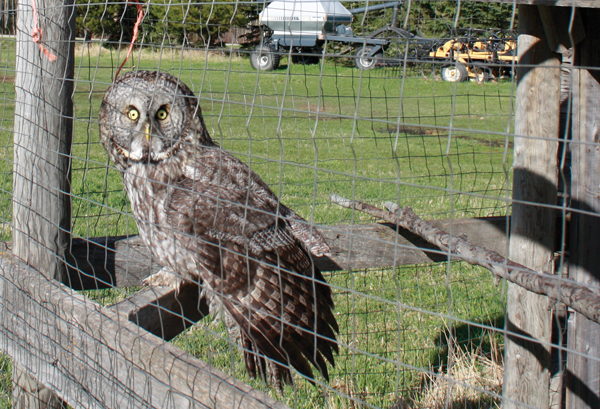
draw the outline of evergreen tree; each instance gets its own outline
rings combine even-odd
[[[142,2],[146,14],[139,35],[147,43],[159,43],[166,42],[172,44],[188,43],[207,45],[214,45],[219,36],[233,27],[244,27],[255,18],[264,3],[252,1],[241,1],[232,4],[231,0],[220,0],[197,2],[172,2],[172,0],[155,0],[147,3]],[[459,29],[509,29],[513,10],[513,4],[463,1],[458,14],[458,1],[412,1],[408,11],[408,1],[402,4],[398,15],[399,25],[418,35],[434,38],[455,36],[454,25]],[[133,2],[124,3],[108,2],[104,0],[78,0],[77,36],[103,38],[113,42],[130,42],[137,15],[137,10]],[[356,35],[368,35],[392,22],[393,7],[356,15],[351,25]],[[360,7],[367,3],[343,2],[344,6],[349,9]],[[408,25],[403,27],[406,21]]]
[[[169,0],[154,0],[150,3],[142,3],[145,15],[139,35],[147,43],[163,43],[176,44],[187,43],[207,45],[213,45],[222,33],[226,32],[232,27],[244,27],[254,17],[255,9],[251,3],[241,2],[233,4],[226,0],[218,0],[202,2],[179,2],[174,4]],[[132,39],[133,29],[137,16],[137,10],[134,2],[122,3],[108,3],[104,0],[78,0],[80,6],[76,23],[77,35],[88,37],[103,38],[111,42],[128,42]]]

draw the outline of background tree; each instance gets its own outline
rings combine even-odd
[[[147,43],[154,43],[214,45],[221,34],[227,31],[232,27],[245,27],[256,15],[256,8],[250,3],[238,3],[232,4],[228,1],[221,0],[172,4],[170,0],[158,0],[144,4],[145,15],[140,32],[140,38]],[[137,15],[137,10],[133,3],[108,3],[104,0],[79,0],[81,6],[78,11],[77,23],[77,35],[87,37],[102,38],[111,42],[127,42],[131,40],[134,25]]]
[[[80,6],[77,11],[76,26],[76,36],[88,39],[92,37],[106,39],[109,43],[118,42],[127,42],[131,40],[133,32],[133,28],[137,17],[137,10],[133,3],[113,3],[102,0],[78,0]]]
[[[457,3],[450,1],[443,1],[439,2],[412,2],[409,23],[410,30],[424,36],[434,38],[458,35],[454,31],[455,20],[458,12]],[[494,3],[462,2],[459,17],[457,21],[457,28],[464,30],[469,29],[492,30],[506,30],[510,28],[514,5],[505,3]]]
[[[412,2],[407,27],[403,27],[405,21],[404,17],[407,13],[407,2],[401,5],[398,17],[400,27],[405,28],[416,34],[431,38],[445,37],[452,34],[455,20],[458,11],[457,2],[452,1]],[[497,3],[462,2],[457,27],[461,29],[499,29],[504,30],[509,29],[513,10],[513,4]],[[351,25],[356,35],[366,35],[392,22],[393,8],[381,10],[369,11],[366,16],[362,14],[355,15],[354,20]],[[356,3],[345,2],[344,5],[349,9],[361,6]]]
[[[0,0],[0,34],[15,34],[16,14],[17,0]]]

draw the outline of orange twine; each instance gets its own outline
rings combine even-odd
[[[38,44],[41,52],[47,57],[50,62],[54,62],[58,58],[41,44],[43,32],[39,25],[38,11],[36,4],[36,0],[31,0],[32,4],[34,21],[34,27],[31,34],[34,42]]]
[[[142,5],[137,1],[139,0],[134,0],[136,4],[135,5],[138,11],[137,19],[134,26],[132,39],[125,59],[119,68],[115,77],[116,78],[118,77],[123,67],[128,60],[133,50],[134,45],[137,40],[138,35],[139,27],[144,16],[142,9]]]

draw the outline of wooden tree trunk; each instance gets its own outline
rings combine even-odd
[[[38,12],[34,12],[31,1],[19,1],[17,24],[17,54],[16,58],[13,187],[13,253],[50,279],[62,280],[66,274],[64,259],[69,243],[70,219],[70,158],[72,135],[72,106],[74,54],[74,32],[75,12],[73,0],[35,0]],[[45,392],[43,386],[32,386],[33,379],[22,373],[21,362],[16,362],[13,377],[15,403],[28,408],[56,407],[57,400],[50,391]],[[52,62],[51,57],[44,54],[33,38],[36,20],[42,31],[41,43],[57,58]]]
[[[557,55],[549,50],[537,6],[519,5],[519,33],[518,46],[519,60],[515,130],[513,198],[509,258],[532,269],[551,272],[555,231],[555,211],[539,205],[555,204],[557,195],[557,157],[559,126],[560,61]],[[538,342],[550,342],[552,325],[550,306],[548,298],[527,291],[513,284],[509,284],[506,326],[508,333],[506,340],[504,396],[503,407],[509,409],[521,407],[520,403],[546,409],[549,405],[550,349]],[[521,337],[532,337],[534,341],[526,340]]]
[[[580,58],[576,65],[584,67],[599,67],[595,70],[589,69],[576,70],[574,79],[573,112],[572,168],[571,203],[573,208],[595,213],[597,215],[581,214],[576,211],[572,213],[570,255],[570,274],[573,279],[588,286],[597,293],[600,285],[600,252],[598,248],[598,235],[600,231],[600,150],[598,143],[600,139],[600,55],[598,51],[600,47],[600,9],[583,9],[582,15],[586,29],[586,39],[577,47],[576,54]],[[568,351],[574,350],[583,355],[569,353],[567,359],[567,408],[600,408],[600,325],[589,320],[577,313],[571,313],[568,322]]]

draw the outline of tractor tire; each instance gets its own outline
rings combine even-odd
[[[281,56],[273,51],[270,47],[264,45],[262,46],[259,45],[251,52],[250,57],[250,62],[252,67],[257,70],[262,71],[271,71],[278,68],[280,62]]]
[[[457,63],[453,65],[449,65],[442,67],[441,72],[441,76],[444,81],[451,82],[461,82],[465,81],[468,77],[468,73],[467,68],[462,63]]]
[[[361,70],[370,70],[375,68],[377,61],[382,55],[381,51],[370,57],[369,56],[373,47],[369,46],[365,46],[357,49],[354,59],[354,63],[356,67]]]
[[[489,72],[485,69],[477,67],[476,66],[473,70],[475,77],[471,79],[476,82],[479,83],[483,83],[489,80],[490,76]]]

